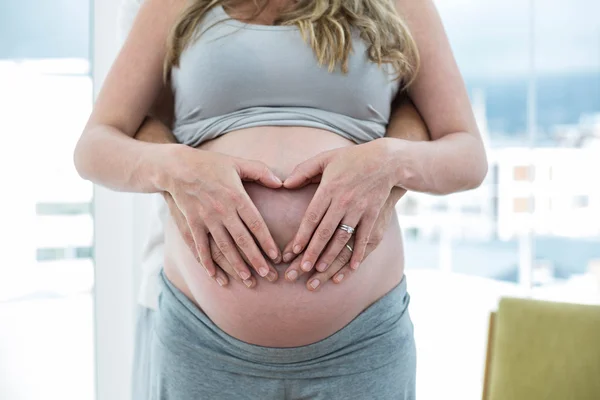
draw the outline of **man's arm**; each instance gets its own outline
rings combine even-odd
[[[161,144],[178,143],[172,132],[172,127],[174,116],[174,105],[172,92],[169,88],[163,87],[159,96],[152,107],[150,114],[144,121],[135,135],[135,139],[146,142]]]
[[[401,93],[392,105],[392,112],[385,136],[394,138],[415,141],[427,141],[431,140],[428,129],[420,114],[408,96]]]

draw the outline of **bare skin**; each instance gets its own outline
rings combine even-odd
[[[365,260],[370,236],[394,188],[441,194],[474,188],[481,184],[487,169],[485,154],[466,91],[432,0],[396,0],[397,10],[404,16],[420,50],[422,62],[421,70],[408,94],[430,130],[430,142],[385,138],[358,146],[333,133],[311,128],[287,127],[255,128],[231,132],[196,149],[176,144],[151,144],[132,139],[160,93],[165,40],[185,2],[181,0],[147,0],[140,11],[130,35],[106,80],[75,153],[76,167],[83,177],[117,190],[144,192],[168,192],[184,215],[193,237],[196,252],[190,251],[174,222],[168,222],[165,234],[165,271],[169,279],[190,298],[224,331],[244,341],[266,346],[298,346],[322,339],[344,326],[367,307],[397,285],[403,277],[403,255],[400,229],[396,216],[392,215],[379,244]],[[294,254],[302,254],[302,264],[310,260],[312,270],[335,233],[339,237],[337,223],[345,218],[359,226],[352,256],[353,278],[313,293],[306,290],[307,274],[300,277],[295,285],[281,280],[249,290],[235,280],[224,290],[205,274],[186,278],[180,271],[196,271],[201,264],[211,277],[217,273],[208,238],[213,237],[220,250],[242,280],[250,279],[249,265],[264,278],[291,242]],[[254,23],[269,23],[276,9],[271,8]],[[363,171],[368,171],[371,179],[365,179]]]
[[[173,113],[173,99],[170,91],[165,88],[153,107],[151,115],[146,119],[134,137],[139,140],[151,143],[164,144],[177,142],[169,127],[172,123]],[[398,101],[394,104],[392,116],[386,133],[386,137],[408,140],[421,141],[429,140],[427,129],[420,115],[410,100],[405,96],[399,96]],[[349,267],[351,253],[349,249],[344,248],[333,262],[327,271],[315,271],[307,281],[306,285],[307,289],[312,291],[319,290],[325,282],[335,276],[333,283],[341,283],[344,278],[349,276],[352,271]],[[407,191],[396,186],[391,192],[378,217],[367,247],[367,256],[378,246],[394,212],[396,204]],[[243,281],[223,255],[211,237],[210,246],[213,260],[218,267],[216,273],[212,278],[221,286],[229,285],[229,279],[233,279],[241,282],[249,288],[256,287],[257,281],[254,275],[248,280]],[[178,229],[181,236],[192,253],[196,250],[192,235],[186,220],[169,193],[163,192],[163,196],[168,206],[172,218]],[[302,257],[297,257],[285,272],[285,277],[289,282],[293,282],[306,272],[298,267]],[[278,279],[278,270],[272,267],[272,273],[267,276],[267,280],[272,282]],[[316,286],[314,280],[319,282]]]

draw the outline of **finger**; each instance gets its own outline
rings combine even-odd
[[[322,272],[326,271],[346,246],[351,238],[353,234],[342,229],[338,225],[333,236],[316,264],[317,271]],[[357,226],[361,218],[360,214],[354,213],[352,217],[347,214],[340,223],[353,228]]]
[[[214,262],[227,274],[235,280],[244,284],[249,288],[254,288],[257,284],[257,279],[253,276],[246,280],[242,280],[240,276],[220,250],[217,245],[211,237],[210,239],[211,251]],[[266,278],[271,282],[275,282],[278,278],[278,274],[276,269],[271,265],[269,265],[270,271]],[[243,253],[240,253],[243,259],[248,265],[248,261],[245,257]]]
[[[195,258],[199,261],[199,255],[197,252],[196,244],[186,218],[181,211],[177,206],[172,196],[168,192],[164,192],[163,196],[168,207],[172,218],[176,225],[185,243]]]
[[[229,219],[225,221],[225,226],[240,251],[238,253],[244,254],[250,265],[262,277],[266,277],[269,272],[269,268],[263,255],[258,248],[254,239],[250,234],[240,219]]]
[[[217,268],[215,276],[213,277],[216,282],[222,287],[224,287],[228,285],[229,281],[227,275],[223,271],[221,268]]]
[[[342,281],[353,273],[355,272],[355,271],[351,269],[349,264],[346,264],[344,267],[333,276],[332,281],[337,284],[341,283]]]
[[[347,267],[350,261],[352,256],[352,252],[348,248],[344,246],[344,247],[338,256],[327,270],[323,272],[317,272],[312,275],[307,281],[306,286],[308,290],[313,291],[318,290],[326,282],[339,271],[345,267]]]
[[[241,179],[245,181],[251,181],[258,182],[267,187],[276,189],[281,187],[283,183],[271,170],[265,163],[259,161],[240,159],[235,158],[235,163],[238,169],[238,173]]]
[[[214,225],[216,226],[209,226],[210,231],[219,249],[242,280],[250,279],[251,275],[250,270],[240,255],[239,251],[228,232],[224,226]]]
[[[278,272],[272,264],[267,260],[266,262],[269,268],[269,271],[265,278],[270,282],[274,282],[278,280]],[[247,264],[250,264],[246,257],[244,253],[242,251],[241,255],[244,260]],[[254,275],[250,278],[255,280]]]
[[[237,211],[239,216],[250,232],[256,239],[263,250],[275,263],[279,263],[281,259],[280,251],[273,238],[262,216],[249,197],[248,196],[247,201],[237,207]]]
[[[351,251],[349,254],[348,252],[348,257],[347,261],[341,269],[337,273],[333,274],[332,281],[337,284],[341,283],[344,279],[356,272],[350,268]],[[367,246],[365,258],[376,248],[379,242],[375,243],[371,242]]]
[[[330,207],[311,239],[309,244],[307,247],[302,260],[301,267],[304,271],[310,271],[320,256],[323,250],[327,245],[334,234],[342,219],[345,211],[338,207]]]
[[[229,275],[235,280],[242,282],[242,280],[236,272],[223,254],[220,250],[212,237],[210,237],[209,241],[213,262],[221,268],[217,268],[217,273],[214,278],[220,286],[226,286],[229,282]]]
[[[373,212],[371,213],[366,213],[361,220],[358,227],[354,241],[354,244],[352,258],[349,266],[354,270],[358,269],[365,256],[367,246],[369,243],[369,238],[372,231],[378,215]]]
[[[320,154],[305,161],[296,166],[292,172],[283,183],[284,187],[288,189],[296,189],[311,183],[316,183],[320,181],[320,176],[323,172],[327,163],[329,156],[328,152]]]
[[[295,282],[299,277],[305,273],[305,272],[301,270],[300,265],[300,263],[302,259],[302,254],[300,254],[297,258],[293,260],[293,261],[286,270],[285,275],[285,279],[290,282]]]
[[[292,250],[294,243],[292,239],[285,247],[282,253],[282,259],[284,263],[288,263],[292,262],[297,255]]]
[[[199,260],[202,266],[203,266],[210,277],[214,277],[216,273],[216,267],[213,261],[210,249],[208,237],[208,233],[202,229],[198,228],[198,223],[196,223],[194,228],[192,229],[192,233],[196,247],[196,254],[198,254]]]
[[[318,189],[310,203],[304,215],[299,228],[292,243],[293,243],[292,249],[293,253],[298,254],[302,252],[311,239],[315,231],[328,209],[331,203],[331,200],[323,194],[323,191]]]

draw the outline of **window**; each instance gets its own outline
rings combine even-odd
[[[1,159],[0,178],[3,185],[0,233],[8,245],[2,247],[3,261],[0,272],[0,370],[11,372],[0,374],[0,398],[31,400],[44,398],[79,399],[94,399],[93,298],[93,219],[91,213],[92,185],[79,179],[72,164],[73,148],[90,112],[92,103],[92,81],[90,76],[89,47],[90,11],[89,2],[76,0],[41,1],[23,0],[2,5],[0,20],[0,122],[4,143],[0,152]]]
[[[501,296],[523,296],[560,301],[600,303],[600,224],[590,222],[600,220],[600,198],[598,189],[583,178],[600,169],[597,155],[600,143],[597,133],[600,119],[600,25],[600,2],[593,0],[558,1],[518,0],[437,0],[437,5],[471,97],[472,105],[488,152],[489,174],[483,185],[476,190],[445,197],[448,207],[444,210],[425,195],[407,194],[399,203],[410,197],[416,202],[411,208],[418,211],[410,220],[410,230],[419,229],[420,236],[410,235],[406,228],[404,208],[399,204],[400,221],[405,228],[406,269],[419,355],[418,396],[427,399],[451,398],[462,399],[480,398],[488,317]],[[461,326],[454,330],[448,326]]]
[[[528,198],[515,198],[513,201],[513,211],[516,213],[529,213],[531,210],[530,206],[532,201]]]
[[[576,209],[586,208],[589,207],[589,196],[585,195],[581,195],[573,197],[573,207]]]
[[[525,166],[518,166],[513,168],[513,176],[515,181],[529,181],[527,182],[533,181],[534,177],[535,170],[533,167]]]

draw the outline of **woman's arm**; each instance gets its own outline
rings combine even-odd
[[[172,92],[169,88],[164,87],[159,97],[155,102],[149,114],[136,134],[134,139],[146,142],[160,144],[172,144],[178,143],[170,128],[173,123],[173,111],[174,105]],[[221,286],[227,286],[229,282],[229,277],[242,282],[249,288],[254,288],[257,284],[257,279],[253,276],[246,280],[242,281],[237,272],[220,250],[212,237],[209,239],[211,255],[216,267],[216,273],[212,278]],[[163,197],[169,209],[171,215],[184,241],[192,253],[196,252],[196,244],[186,219],[169,192],[162,192]],[[271,282],[278,279],[278,271],[270,265],[271,272],[265,277]],[[184,272],[184,277],[192,274]],[[185,264],[182,268],[188,268]]]
[[[484,147],[479,133],[466,90],[440,19],[432,0],[396,0],[397,7],[413,34],[421,57],[421,68],[408,93],[428,126],[432,141],[413,141],[384,138],[365,144],[323,153],[299,165],[283,184],[287,188],[296,188],[314,180],[316,176],[321,175],[319,187],[308,208],[293,242],[294,253],[298,254],[305,250],[301,266],[306,271],[310,271],[321,256],[322,251],[331,239],[340,250],[352,234],[338,229],[340,223],[357,228],[351,266],[355,270],[363,259],[374,224],[393,186],[399,186],[405,189],[436,194],[445,194],[475,188],[481,184],[487,172],[487,162]]]
[[[418,141],[430,140],[426,125],[412,102],[405,94],[401,93],[392,106],[392,112],[385,136],[391,138]],[[308,290],[314,291],[322,287],[322,284],[332,278],[335,283],[340,283],[343,278],[351,274],[349,263],[351,255],[345,246],[345,242],[338,246],[327,247],[323,253],[316,267],[317,271],[308,279],[306,286]],[[370,235],[365,254],[365,258],[377,247],[383,238],[385,231],[394,212],[396,204],[407,191],[395,185],[390,191],[386,201],[378,215]],[[293,282],[306,272],[300,266],[303,259],[303,254],[296,256],[292,251],[293,241],[287,244],[283,252],[283,258],[286,262],[294,260],[287,269],[285,275],[287,280]]]
[[[220,249],[245,281],[251,275],[239,252],[238,246],[260,275],[266,277],[271,269],[251,236],[252,232],[265,253],[275,260],[279,259],[279,251],[262,217],[243,188],[242,179],[254,180],[273,188],[281,187],[281,182],[263,163],[230,157],[177,144],[151,144],[132,139],[163,87],[163,61],[166,55],[167,37],[180,12],[187,2],[183,0],[146,0],[142,6],[127,39],[107,77],[88,122],[75,150],[75,165],[82,177],[116,190],[143,192],[169,192],[184,215],[192,231],[199,260],[210,276],[214,276],[216,270],[210,253],[209,234],[214,238]]]
[[[75,153],[75,166],[82,177],[116,190],[139,192],[159,192],[162,188],[158,181],[160,172],[155,161],[158,156],[157,152],[164,150],[163,146],[136,141],[132,138],[145,118],[163,86],[162,77],[162,67],[166,52],[166,37],[185,1],[179,0],[146,0],[142,6],[130,33],[108,75],[100,92],[89,120],[77,145]]]
[[[388,141],[391,150],[395,155],[395,174],[398,185],[409,190],[439,194],[446,194],[479,187],[487,173],[487,162],[484,148],[475,119],[465,85],[454,57],[440,18],[432,0],[396,0],[397,8],[406,21],[416,41],[421,60],[421,66],[415,81],[409,90],[409,95],[422,116],[429,130],[432,141],[428,142],[396,141]]]

